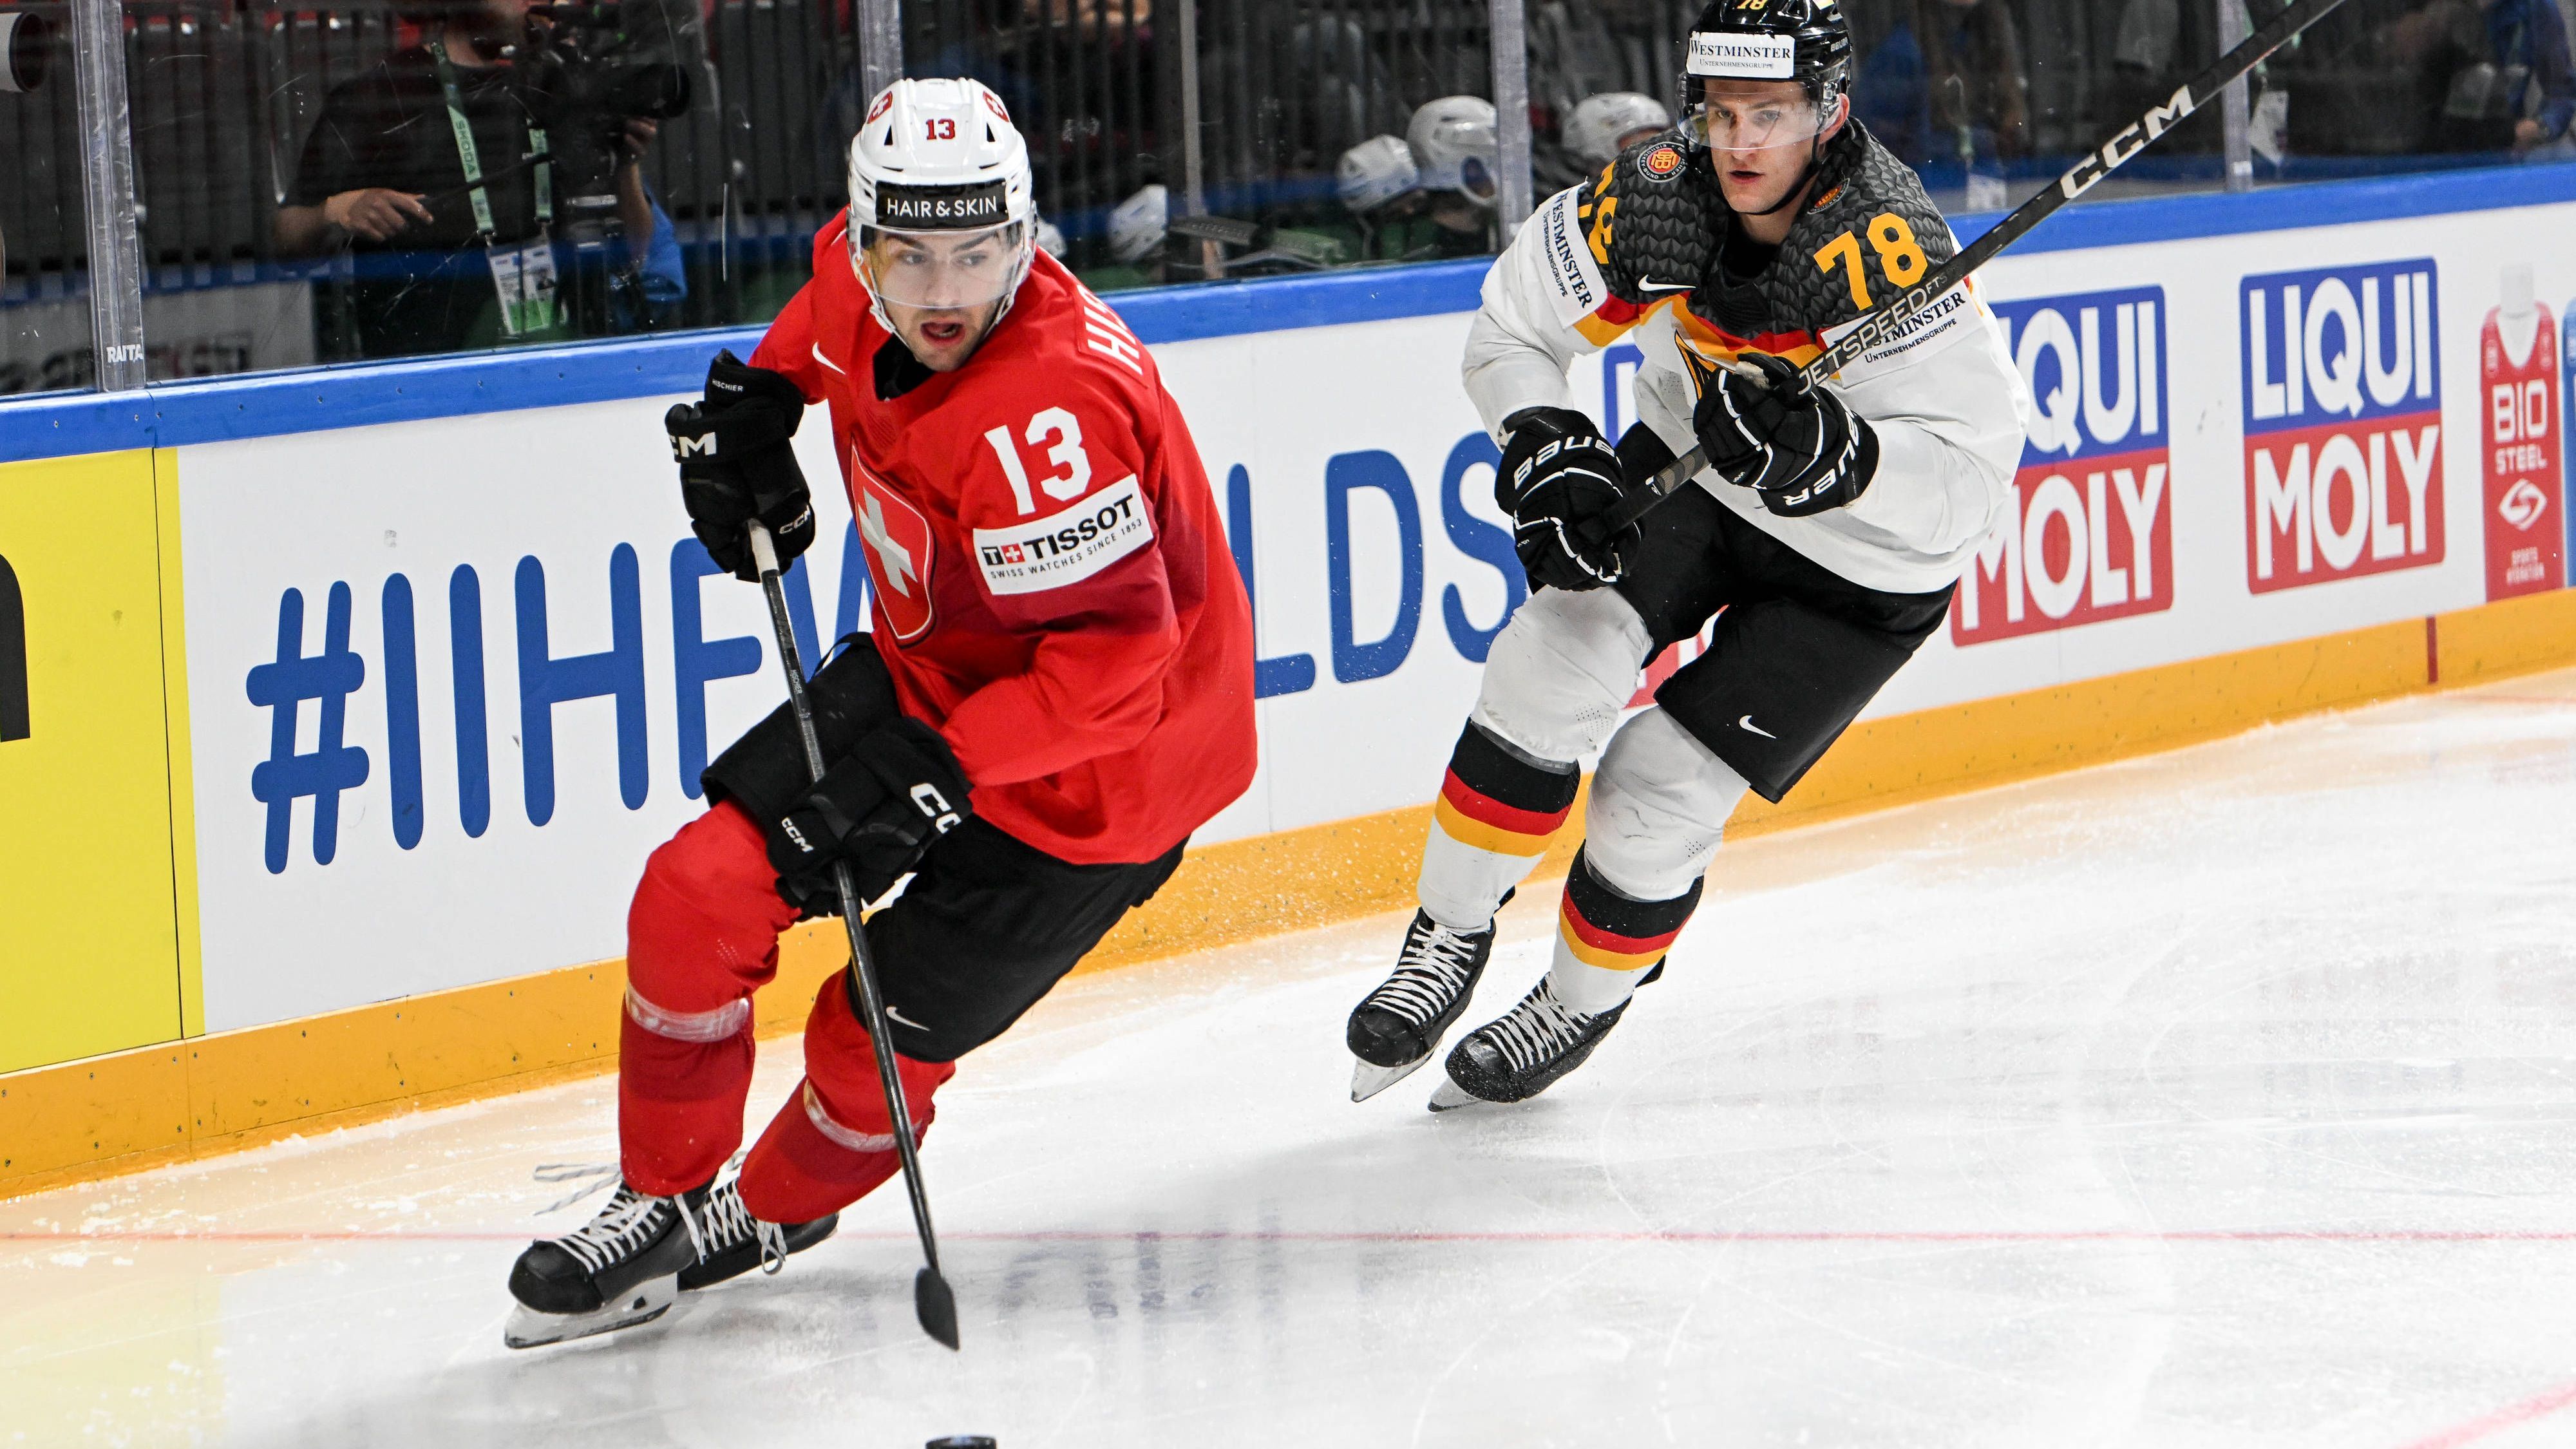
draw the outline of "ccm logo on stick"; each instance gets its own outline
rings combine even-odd
[[[2431,258],[2245,277],[2240,286],[2248,583],[2258,593],[2440,562],[2444,555],[2437,270]]]
[[[2037,409],[2006,507],[1955,594],[1950,626],[1954,642],[1965,645],[2172,608],[2173,582],[2163,291],[2151,287],[1998,303],[1994,308]]]

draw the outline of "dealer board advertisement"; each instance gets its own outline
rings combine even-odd
[[[207,1026],[221,1029],[618,955],[632,880],[650,848],[698,810],[696,770],[782,695],[758,591],[713,573],[680,514],[656,398],[185,447],[178,461]],[[2463,607],[2523,580],[2517,550],[2564,538],[2555,317],[2506,296],[2507,268],[2527,267],[2535,298],[2576,293],[2576,259],[2546,244],[2576,222],[2576,205],[2005,258],[1981,282],[2035,403],[2023,462],[1950,619],[1871,711],[1897,713]],[[1454,379],[1469,318],[1458,314],[1173,343],[1153,349],[1195,432],[1255,604],[1263,766],[1250,791],[1197,838],[1218,841],[1416,804],[1431,796],[1495,635],[1526,593],[1490,492],[1497,454]],[[820,541],[790,579],[808,651],[866,617],[868,550],[844,503],[827,497]],[[1613,425],[1630,422],[1642,334],[1576,365],[1574,399]],[[838,478],[825,428],[799,434],[809,478]],[[2563,542],[2533,556],[2563,582]],[[2515,474],[2499,495],[2491,475],[2501,447]],[[2486,513],[2519,497],[2529,526]],[[2481,360],[2487,330],[2511,344]]]

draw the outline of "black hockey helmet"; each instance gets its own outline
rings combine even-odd
[[[1708,79],[1797,80],[1821,112],[1830,115],[1835,101],[1847,91],[1854,45],[1848,24],[1836,0],[1715,0],[1704,8],[1687,37],[1680,112],[1686,119],[1701,104],[1703,84]]]

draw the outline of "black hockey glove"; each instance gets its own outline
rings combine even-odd
[[[1571,591],[1590,590],[1620,580],[1641,534],[1633,525],[1606,539],[1594,540],[1582,526],[1617,505],[1626,490],[1619,457],[1588,417],[1571,410],[1543,407],[1524,410],[1509,420],[1509,436],[1496,476],[1496,502],[1514,521],[1514,544],[1532,589],[1545,586]]]
[[[1879,451],[1875,430],[1830,388],[1808,386],[1797,369],[1779,357],[1748,353],[1742,360],[1760,369],[1765,379],[1758,382],[1721,367],[1704,367],[1686,351],[1700,393],[1693,426],[1714,467],[1729,481],[1755,489],[1770,512],[1794,518],[1849,505],[1864,493],[1876,469]]]
[[[947,744],[933,729],[917,720],[900,718],[866,736],[767,831],[770,860],[779,872],[781,897],[814,916],[839,910],[831,866],[838,859],[851,863],[862,901],[876,900],[913,867],[932,842],[972,814],[968,784]]]
[[[725,349],[711,363],[703,403],[674,405],[664,420],[681,474],[683,500],[695,533],[718,565],[742,581],[758,581],[746,536],[747,525],[756,518],[770,531],[782,569],[811,544],[816,531],[809,490],[791,444],[806,403],[797,385],[783,374],[747,365]]]

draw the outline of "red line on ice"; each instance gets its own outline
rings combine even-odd
[[[2570,1384],[2408,1444],[2401,1449],[2457,1449],[2506,1429],[2516,1427],[2547,1416],[2576,1403],[2576,1384]]]
[[[1252,1231],[1137,1229],[947,1232],[943,1239],[961,1242],[1106,1242],[1148,1237],[1166,1241],[1442,1244],[1673,1243],[1696,1244],[1935,1244],[1982,1245],[2106,1243],[2266,1243],[2306,1241],[2331,1244],[2576,1242],[2576,1231],[2287,1229],[1950,1231],[1937,1230],[1403,1231]],[[0,1231],[0,1243],[48,1244],[365,1242],[370,1243],[522,1242],[543,1234],[539,1227],[514,1232],[313,1230],[82,1232]],[[911,1241],[910,1231],[842,1232],[844,1240]]]

